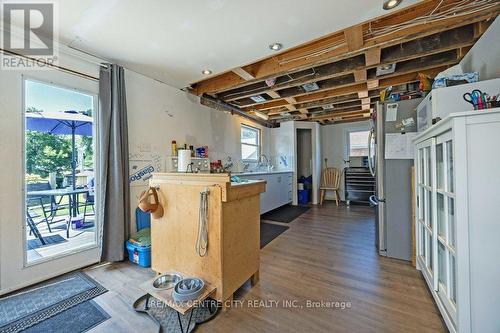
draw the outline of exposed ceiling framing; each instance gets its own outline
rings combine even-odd
[[[426,1],[374,20],[357,25],[283,52],[277,55],[232,70],[195,83],[190,88],[191,93],[213,97],[250,116],[256,111],[268,114],[270,124],[288,120],[318,121],[322,124],[358,121],[367,119],[382,89],[392,85],[398,92],[414,92],[419,72],[433,77],[443,70],[459,62],[500,12],[500,2],[493,0],[464,1],[460,0],[444,0],[440,1]],[[395,71],[384,74],[377,73],[377,67],[386,67],[395,64]],[[253,100],[254,96],[261,96],[260,100]]]

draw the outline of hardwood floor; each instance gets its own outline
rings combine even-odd
[[[420,274],[408,262],[380,257],[376,252],[374,244],[375,228],[372,208],[359,206],[337,207],[329,202],[320,207],[313,207],[289,225],[289,229],[261,250],[260,282],[251,289],[248,281],[235,295],[235,300],[244,302],[235,304],[231,310],[220,314],[213,320],[200,326],[197,332],[399,332],[447,332],[444,324]],[[143,293],[136,287],[146,279],[154,276],[154,272],[126,263],[120,263],[87,270],[89,274],[111,291],[95,299],[113,318],[95,328],[90,332],[155,332],[155,326],[149,318],[135,313],[131,308],[132,302]],[[310,307],[308,301],[329,302],[321,307]],[[283,305],[288,300],[288,306]]]

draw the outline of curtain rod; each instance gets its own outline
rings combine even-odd
[[[89,79],[97,81],[100,79],[91,75],[61,66],[57,65],[49,64],[45,64],[49,67],[55,68],[71,74],[83,77]],[[35,59],[27,56],[14,52],[0,48],[0,49],[3,53],[12,55],[18,57],[24,58],[33,61],[38,61]]]

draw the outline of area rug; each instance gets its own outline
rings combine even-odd
[[[99,305],[92,300],[90,300],[79,304],[22,331],[24,333],[69,333],[81,333],[86,332],[110,318],[110,315],[103,310]]]
[[[148,309],[145,308],[147,295],[143,295],[133,303],[133,307],[135,311],[149,315],[158,326],[158,332],[176,332],[186,333],[194,331],[197,326],[209,321],[215,317],[219,313],[221,304],[213,299],[208,298],[200,304],[200,305],[184,315],[180,315],[174,310],[166,305],[161,301],[151,296],[150,297]],[[192,314],[191,320],[189,319]]]
[[[27,246],[28,250],[33,250],[41,247],[53,245],[61,243],[67,242],[67,240],[61,236],[57,234],[55,235],[47,236],[43,238],[46,244],[42,244],[40,240],[38,239],[31,239],[27,241]]]
[[[287,223],[291,222],[308,210],[309,210],[309,207],[305,206],[284,205],[286,206],[283,206],[261,215],[261,220],[269,220],[278,222]]]
[[[268,244],[277,237],[288,229],[289,229],[289,227],[280,225],[262,222],[261,221],[260,228],[260,247],[261,249]]]
[[[8,333],[21,331],[40,323],[73,307],[89,300],[107,291],[106,289],[82,272],[76,271],[59,277],[4,297],[0,299],[0,333]]]

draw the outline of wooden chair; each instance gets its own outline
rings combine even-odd
[[[340,198],[339,189],[341,177],[341,172],[336,168],[325,168],[322,173],[322,179],[320,189],[320,204],[322,204],[327,190],[331,190],[334,191],[336,204],[338,207]]]

